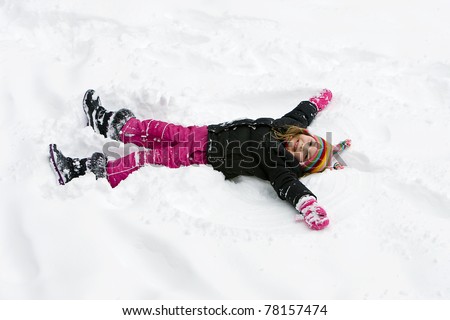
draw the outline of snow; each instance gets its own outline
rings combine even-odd
[[[192,1],[170,0],[158,1],[56,0],[38,1],[0,0],[0,90],[2,159],[0,163],[0,299],[450,299],[450,231],[450,211],[448,125],[450,118],[450,42],[449,1],[436,1],[324,1],[268,0]],[[186,125],[218,123],[244,117],[279,117],[326,86],[334,92],[333,101],[311,126],[311,132],[323,135],[331,131],[334,143],[351,137],[353,146],[343,154],[347,169],[309,176],[301,180],[315,193],[331,219],[328,229],[318,232],[309,230],[303,222],[295,222],[295,209],[278,199],[269,182],[245,176],[226,182],[221,174],[206,166],[172,169],[150,166],[137,171],[115,189],[91,174],[60,187],[48,162],[48,143],[55,143],[67,156],[84,157],[115,144],[87,128],[80,100],[88,88],[96,89],[105,105],[113,109],[129,107],[141,118],[154,118]],[[130,146],[113,149],[127,153],[133,150]]]

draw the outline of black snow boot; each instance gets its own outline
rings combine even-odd
[[[97,152],[92,154],[91,158],[75,158],[65,157],[57,148],[56,144],[50,144],[49,149],[49,153],[50,161],[57,177],[59,184],[64,185],[73,179],[86,174],[88,172],[95,173],[96,179],[106,177],[106,156],[102,153]]]
[[[94,131],[104,136],[116,140],[120,140],[120,130],[127,121],[135,116],[129,109],[121,109],[115,112],[106,110],[102,105],[99,96],[96,95],[94,90],[90,89],[85,94],[83,100],[83,108],[87,118],[87,125],[92,127]]]

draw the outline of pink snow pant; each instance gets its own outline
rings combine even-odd
[[[120,140],[124,143],[132,143],[140,147],[146,148],[145,150],[132,153],[116,160],[109,161],[107,164],[107,178],[111,186],[115,187],[130,174],[141,167],[149,164],[162,165],[171,168],[178,168],[181,166],[187,166],[195,164],[207,164],[206,151],[208,136],[207,126],[193,126],[185,127],[160,121],[150,119],[141,121],[135,118],[131,118],[122,128],[120,136]]]

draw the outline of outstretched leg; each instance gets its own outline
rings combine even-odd
[[[195,164],[207,164],[206,152],[207,140],[207,130],[205,129],[203,133],[198,135],[196,140],[189,139],[188,141],[178,143],[174,146],[161,144],[151,149],[135,152],[116,160],[109,161],[106,166],[107,178],[110,184],[114,189],[120,182],[127,178],[131,173],[146,165],[162,165],[171,168],[178,168],[182,166],[189,166]]]
[[[178,144],[184,144],[190,141],[200,141],[207,131],[207,126],[190,126],[186,127],[152,119],[142,121],[132,117],[121,129],[119,139],[125,143],[132,143],[138,146],[149,148],[156,148],[162,146],[174,146]]]
[[[94,90],[88,90],[85,95],[83,101],[83,106],[87,119],[87,125],[91,126],[95,132],[99,133],[106,137],[126,143],[132,143],[138,146],[148,148],[152,148],[170,145],[171,146],[181,143],[185,143],[193,140],[198,142],[197,136],[202,136],[206,129],[206,126],[192,126],[186,127],[152,119],[142,121],[135,118],[134,114],[129,109],[121,109],[116,112],[106,110],[102,105],[99,97],[96,95]]]
[[[97,179],[106,177],[108,181],[113,189],[133,172],[146,165],[162,165],[171,168],[178,168],[182,166],[198,165],[207,163],[206,154],[206,139],[202,142],[198,141],[179,144],[175,146],[161,147],[135,152],[116,160],[107,161],[105,154],[97,152],[90,157],[84,158],[73,158],[64,156],[55,144],[50,144],[49,153],[50,162],[58,180],[59,184],[64,185],[74,179],[84,175],[90,172],[94,173]]]

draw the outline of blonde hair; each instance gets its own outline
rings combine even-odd
[[[302,134],[310,135],[310,133],[305,129],[297,126],[291,125],[292,126],[287,126],[286,125],[285,130],[281,131],[274,129],[273,130],[274,135],[276,139],[285,142],[283,141],[288,141],[293,137]]]

